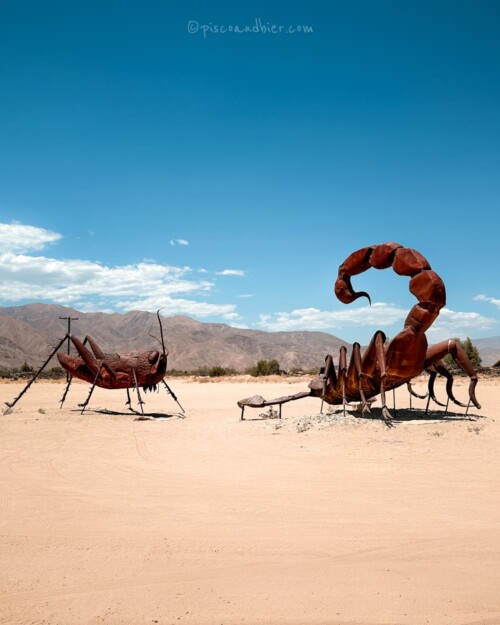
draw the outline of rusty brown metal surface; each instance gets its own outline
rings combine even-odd
[[[88,404],[93,391],[96,386],[109,390],[116,389],[127,389],[127,406],[132,407],[128,389],[134,389],[137,393],[138,403],[143,413],[143,404],[140,389],[144,391],[156,391],[160,382],[164,385],[167,391],[178,404],[183,412],[185,412],[172,390],[164,380],[167,368],[168,352],[165,347],[163,332],[160,316],[158,310],[157,314],[161,337],[161,350],[136,351],[124,354],[111,353],[104,353],[95,341],[88,335],[83,342],[71,334],[67,333],[42,366],[34,375],[18,396],[11,402],[6,402],[8,407],[12,408],[24,394],[56,353],[59,361],[68,374],[68,382],[61,401],[61,406],[65,401],[72,379],[78,378],[92,385],[86,400],[81,406],[83,411]],[[67,341],[71,341],[78,354],[72,354],[56,351]],[[86,346],[87,342],[90,348]]]
[[[408,385],[413,378],[426,371],[430,374],[428,397],[440,405],[434,394],[434,380],[438,373],[447,377],[446,388],[448,399],[461,406],[473,405],[481,408],[474,393],[478,378],[476,372],[459,341],[452,338],[429,347],[425,333],[436,319],[446,302],[446,292],[443,280],[432,270],[428,261],[420,252],[393,242],[388,242],[362,248],[354,252],[340,265],[334,288],[336,296],[342,303],[349,304],[364,296],[371,302],[369,294],[363,291],[356,292],[352,285],[351,278],[371,268],[381,269],[392,268],[398,275],[410,277],[409,290],[419,300],[409,312],[401,332],[387,342],[385,334],[381,331],[376,332],[363,355],[359,343],[354,343],[349,363],[345,346],[340,351],[337,370],[330,354],[325,358],[325,365],[309,385],[309,396],[315,396],[332,405],[354,402],[361,403],[363,412],[368,413],[374,397],[380,394],[382,405],[382,416],[388,422],[393,418],[386,405],[386,392],[404,384]],[[451,354],[457,364],[470,378],[469,393],[469,404],[464,404],[455,399],[452,389],[453,377],[442,360],[447,354]],[[263,400],[256,403],[250,398],[237,403],[240,407],[269,406],[280,400]]]
[[[166,355],[157,350],[138,352],[132,352],[124,354],[105,354],[95,353],[94,349],[90,350],[80,341],[72,335],[71,340],[79,355],[69,355],[59,352],[57,357],[62,367],[72,376],[92,384],[95,380],[96,386],[107,389],[121,389],[141,387],[145,390],[151,390],[165,377],[167,361]],[[85,337],[90,344],[89,337]]]
[[[352,401],[362,402],[364,412],[370,412],[369,399],[380,394],[382,402],[382,412],[385,419],[390,420],[391,415],[386,406],[385,392],[409,382],[424,371],[431,372],[429,391],[434,399],[433,386],[436,371],[448,377],[447,391],[449,399],[462,406],[454,397],[452,391],[452,377],[442,361],[447,354],[451,354],[459,366],[470,378],[469,394],[470,402],[480,409],[475,393],[477,374],[459,342],[451,338],[428,348],[425,333],[436,319],[446,300],[446,293],[443,281],[432,269],[425,257],[417,251],[393,242],[381,244],[367,247],[354,252],[340,265],[334,289],[338,299],[347,305],[360,297],[370,297],[366,292],[357,292],[352,288],[351,277],[361,273],[372,267],[379,269],[392,268],[398,275],[410,277],[409,290],[419,300],[409,312],[402,331],[388,342],[383,332],[377,331],[367,349],[361,354],[359,344],[355,342],[349,364],[340,364],[337,373],[334,368],[332,356],[327,356],[324,369],[310,384],[311,394],[321,398],[329,404],[340,404]]]

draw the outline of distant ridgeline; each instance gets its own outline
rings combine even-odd
[[[185,316],[162,317],[166,344],[169,350],[168,369],[171,375],[177,373],[217,376],[240,372],[250,372],[257,367],[266,370],[267,364],[276,361],[268,370],[292,373],[317,371],[324,363],[325,356],[331,353],[337,362],[340,347],[345,346],[350,353],[350,343],[328,333],[303,331],[287,332],[272,332],[235,328],[225,324],[199,322]],[[52,304],[37,303],[11,307],[0,307],[0,371],[0,376],[24,375],[29,372],[21,368],[40,366],[67,331],[67,322],[59,317],[78,317],[71,329],[73,334],[83,339],[87,335],[92,336],[103,350],[123,353],[139,349],[156,348],[155,341],[150,335],[157,333],[157,321],[154,313],[135,311],[124,313],[84,313],[70,308]],[[478,350],[483,366],[492,366],[500,360],[500,336],[486,339],[472,339],[473,346]],[[54,356],[48,368],[58,367],[59,363]],[[55,368],[52,377],[57,377],[60,372]]]

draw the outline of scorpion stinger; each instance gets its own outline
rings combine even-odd
[[[393,418],[386,404],[386,393],[410,381],[424,371],[430,372],[428,403],[432,399],[438,403],[433,391],[435,377],[439,373],[447,378],[446,388],[448,399],[462,406],[466,405],[455,399],[452,390],[452,376],[441,361],[449,353],[470,379],[469,392],[469,402],[480,409],[475,393],[475,388],[478,380],[477,373],[459,342],[453,339],[428,347],[426,332],[438,316],[446,301],[446,293],[443,281],[432,269],[425,257],[417,251],[393,242],[389,242],[362,248],[354,252],[340,265],[334,289],[338,299],[347,305],[362,297],[367,297],[371,304],[370,296],[365,291],[355,292],[350,278],[371,268],[381,269],[392,268],[398,275],[410,277],[409,290],[419,300],[409,312],[402,330],[387,343],[383,332],[377,331],[362,356],[358,342],[354,344],[346,375],[344,360],[341,356],[337,375],[334,368],[332,357],[328,355],[324,369],[309,384],[310,391],[309,396],[315,396],[330,404],[344,404],[351,402],[361,402],[364,412],[370,412],[370,403],[376,395],[381,395],[383,419],[389,424]],[[259,396],[258,406],[273,405],[277,400],[268,402]],[[237,403],[252,406],[253,397]],[[408,389],[413,396],[418,396],[408,385]]]
[[[386,345],[377,332],[361,360],[361,370],[357,377],[348,377],[347,394],[348,401],[362,401],[380,394],[382,399],[382,415],[387,422],[392,418],[385,401],[385,393],[409,382],[426,369],[444,374],[441,359],[449,352],[471,380],[469,391],[470,400],[476,407],[480,408],[474,393],[477,380],[477,374],[459,343],[452,339],[428,348],[425,333],[437,317],[446,300],[445,286],[441,279],[432,269],[425,257],[417,251],[392,242],[362,248],[353,253],[340,265],[335,286],[335,293],[340,301],[349,304],[362,295],[354,291],[350,278],[371,268],[382,269],[392,267],[398,275],[410,277],[409,290],[419,300],[410,311],[405,321],[403,330]],[[335,404],[343,401],[344,390],[333,384],[328,384],[322,398],[329,403]],[[449,398],[457,403],[451,391],[451,381],[448,377],[447,390]],[[430,396],[435,399],[431,385]],[[317,393],[311,384],[312,395]]]

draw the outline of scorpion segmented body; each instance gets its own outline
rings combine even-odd
[[[474,393],[478,376],[459,342],[454,339],[444,341],[429,348],[425,333],[435,320],[446,301],[446,293],[443,281],[432,269],[425,257],[417,251],[392,241],[363,248],[353,253],[340,265],[335,286],[335,294],[342,303],[350,304],[360,297],[370,298],[366,292],[355,292],[350,279],[372,267],[378,269],[393,268],[398,275],[410,277],[409,290],[418,300],[408,314],[402,331],[386,344],[385,334],[378,330],[362,356],[359,343],[354,343],[349,364],[347,364],[347,349],[341,348],[337,372],[331,356],[327,356],[324,369],[310,382],[311,395],[320,397],[330,404],[339,404],[354,401],[362,402],[364,412],[370,412],[369,399],[381,394],[383,419],[390,420],[391,415],[386,406],[385,393],[410,381],[425,370],[430,372],[429,394],[435,400],[433,389],[434,379],[438,372],[447,377],[447,390],[449,398],[459,405],[463,405],[454,398],[452,391],[452,377],[441,360],[449,352],[471,379],[469,390],[470,401],[480,409]]]

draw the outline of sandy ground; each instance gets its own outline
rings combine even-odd
[[[208,625],[261,624],[396,625],[401,624],[498,625],[500,621],[500,508],[499,504],[500,380],[481,381],[477,391],[483,409],[470,411],[483,418],[464,421],[460,407],[450,421],[437,414],[423,420],[423,400],[412,404],[420,409],[390,429],[377,420],[302,418],[318,413],[319,400],[310,398],[283,407],[283,420],[258,418],[262,410],[247,410],[248,419],[241,423],[237,400],[257,393],[269,398],[305,390],[307,380],[271,383],[256,381],[204,383],[171,379],[170,383],[186,409],[187,417],[137,421],[132,414],[103,414],[90,410],[82,416],[74,407],[85,398],[89,386],[75,384],[62,411],[57,405],[64,386],[56,383],[37,383],[11,413],[0,417],[0,622],[12,624],[179,624]],[[96,390],[90,408],[123,409],[125,392]],[[149,411],[175,411],[176,404],[164,393],[146,396]],[[0,384],[1,402],[14,398],[22,384]],[[401,389],[396,398],[397,407],[408,406],[408,394]],[[466,382],[458,382],[457,396],[466,397]]]

